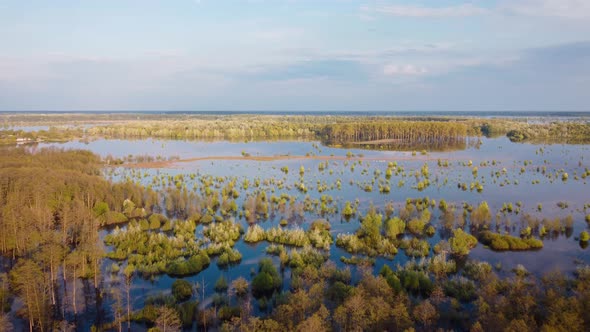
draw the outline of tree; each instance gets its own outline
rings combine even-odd
[[[449,244],[451,248],[451,254],[458,256],[465,256],[469,254],[470,249],[474,248],[477,244],[477,239],[473,236],[469,234],[464,232],[461,228],[453,230],[453,234],[454,236],[449,239]]]
[[[127,324],[128,330],[130,330],[131,318],[130,312],[131,310],[131,303],[130,296],[131,282],[135,271],[135,267],[132,265],[128,264],[124,270],[124,279],[126,295],[127,315]]]
[[[483,201],[485,202],[480,203],[478,207],[472,211],[471,216],[471,221],[473,226],[479,227],[484,224],[488,224],[491,220],[492,216],[488,205],[487,202]]]
[[[254,296],[258,297],[272,294],[272,292],[280,288],[282,281],[280,276],[277,270],[272,263],[272,260],[268,258],[263,258],[259,263],[259,272],[254,278],[252,282],[252,291]]]
[[[113,298],[114,302],[112,306],[113,313],[115,318],[115,323],[117,323],[118,328],[118,332],[122,332],[122,324],[124,312],[124,310],[121,291],[118,287],[115,287],[111,289],[111,294]]]
[[[171,308],[163,306],[158,308],[158,317],[155,322],[156,327],[158,328],[160,332],[171,332],[180,331],[182,325],[177,311]]]
[[[395,218],[388,219],[385,224],[385,234],[388,238],[392,239],[396,239],[398,235],[403,234],[405,230],[405,225],[404,221],[397,217],[393,217]]]
[[[248,293],[248,289],[249,285],[247,280],[243,277],[239,277],[230,284],[230,286],[229,290],[231,294],[235,294],[239,297],[243,297],[244,296]]]
[[[12,332],[13,330],[13,326],[11,322],[9,320],[8,316],[3,313],[0,312],[0,331],[7,332]]]
[[[171,287],[171,292],[177,302],[183,302],[189,299],[193,296],[193,288],[190,282],[187,281],[183,279],[179,279],[174,281]]]
[[[330,331],[330,325],[328,320],[329,318],[329,312],[326,307],[322,304],[319,310],[311,316],[296,326],[296,330],[302,332],[312,331],[317,332],[321,332]]]
[[[362,235],[366,238],[367,243],[372,247],[376,247],[380,242],[381,238],[382,214],[378,214],[374,211],[370,211],[363,219],[361,224],[360,231]]]
[[[228,285],[227,281],[223,275],[221,275],[217,280],[214,286],[215,291],[220,293],[223,292],[227,291],[228,287]]]
[[[430,330],[435,323],[438,318],[438,313],[435,307],[431,304],[429,300],[425,300],[416,306],[413,311],[413,315],[418,323],[422,324],[426,330]]]
[[[411,327],[412,327],[413,323],[406,306],[402,301],[394,306],[392,314],[396,332],[397,331],[403,331]]]
[[[42,331],[47,331],[50,321],[49,288],[48,281],[40,267],[34,262],[30,260],[21,260],[13,269],[10,273],[12,287],[21,298],[25,304],[26,310],[25,314],[29,321],[29,326],[31,330],[36,328]]]

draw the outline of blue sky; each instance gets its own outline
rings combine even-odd
[[[386,110],[590,110],[590,0],[488,0],[482,1],[302,0],[0,0],[0,110]]]

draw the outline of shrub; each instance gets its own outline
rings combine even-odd
[[[393,217],[395,218],[388,219],[385,224],[385,234],[388,238],[392,239],[396,239],[398,235],[400,235],[404,233],[406,227],[405,222],[401,219],[397,217]]]
[[[480,240],[483,244],[487,245],[492,249],[497,251],[512,250],[514,251],[539,249],[543,247],[543,241],[533,238],[522,239],[514,236],[495,233],[488,231],[484,231],[480,233]]]
[[[181,279],[174,281],[171,288],[172,295],[173,295],[177,302],[183,302],[189,300],[193,295],[193,289],[192,285],[188,281]]]
[[[228,288],[228,283],[226,279],[225,279],[223,275],[221,275],[217,280],[214,286],[214,290],[217,292],[225,292]]]
[[[163,215],[159,214],[152,214],[148,219],[149,225],[152,230],[158,229],[163,225],[161,224],[167,223],[165,222],[169,220]]]
[[[128,220],[127,215],[126,217],[123,213],[112,211],[107,211],[103,216],[104,224],[109,225],[113,225],[117,224],[126,223]]]
[[[282,281],[279,274],[277,270],[272,263],[272,260],[268,258],[263,258],[259,263],[259,271],[252,281],[252,292],[255,297],[258,297],[270,295],[281,287]]]
[[[325,220],[320,219],[313,222],[308,231],[307,232],[310,242],[314,247],[322,249],[329,250],[330,246],[333,242],[333,238],[330,232],[330,224]]]
[[[209,224],[213,222],[214,218],[212,215],[208,214],[206,214],[200,219],[201,223],[205,224]]]
[[[474,282],[465,278],[459,277],[447,281],[444,285],[444,290],[447,295],[455,298],[462,302],[468,302],[472,301],[477,298],[475,286]]]
[[[407,256],[412,257],[423,257],[428,256],[430,248],[428,241],[418,239],[413,237],[410,241],[404,241],[405,252]]]
[[[588,232],[584,231],[582,231],[580,235],[580,241],[584,242],[588,242],[590,240],[590,236]]]
[[[196,274],[208,267],[210,263],[210,259],[206,253],[200,253],[190,257],[189,259],[183,259],[181,258],[174,261],[167,266],[166,271],[170,276],[188,276]]]
[[[477,244],[477,239],[473,236],[465,232],[461,229],[457,229],[453,231],[453,236],[449,240],[449,244],[451,248],[451,254],[458,256],[465,256],[469,254],[470,249],[474,248]]]
[[[265,240],[265,232],[263,228],[258,225],[252,225],[251,227],[250,225],[244,236],[244,240],[245,242],[254,243],[259,242]]]

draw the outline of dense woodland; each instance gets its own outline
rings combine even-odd
[[[590,125],[586,120],[574,121],[530,121],[526,118],[500,119],[483,119],[467,117],[407,117],[375,116],[357,117],[353,116],[299,115],[284,116],[266,115],[169,115],[147,114],[79,115],[73,114],[67,118],[62,115],[3,115],[4,126],[41,124],[46,125],[67,125],[71,127],[30,132],[5,130],[0,131],[0,143],[14,143],[17,138],[26,138],[35,141],[55,141],[75,138],[92,138],[96,137],[119,138],[145,138],[231,140],[306,139],[320,140],[326,144],[333,145],[362,142],[385,141],[380,143],[404,143],[408,144],[464,142],[466,138],[480,135],[493,136],[507,136],[513,141],[535,140],[539,141],[556,140],[561,142],[586,143],[590,136]],[[84,123],[94,123],[88,128],[75,127]]]
[[[79,282],[84,282],[86,290],[93,289],[89,294],[97,307],[97,321],[100,323],[101,301],[105,291],[102,287],[100,265],[104,256],[104,247],[99,237],[99,228],[112,219],[127,219],[121,212],[123,208],[122,202],[128,197],[147,209],[158,204],[157,195],[153,192],[130,183],[111,184],[102,177],[100,157],[86,151],[43,150],[31,155],[21,149],[4,149],[0,157],[0,243],[0,251],[6,258],[3,269],[9,274],[2,274],[3,285],[1,301],[4,309],[9,308],[12,296],[19,296],[24,306],[17,312],[29,321],[31,329],[49,332],[59,321],[74,320],[82,303],[76,303]]]
[[[543,247],[542,236],[571,231],[572,218],[539,220],[523,215],[526,226],[520,237],[499,234],[500,224],[494,222],[487,203],[465,207],[462,213],[441,200],[409,199],[397,214],[387,205],[382,211],[371,207],[365,215],[357,215],[357,204],[347,202],[340,213],[347,219],[360,219],[356,233],[331,236],[329,223],[320,219],[313,222],[307,229],[274,227],[264,230],[256,224],[276,211],[288,209],[295,220],[308,208],[331,213],[335,211],[329,196],[299,205],[290,203],[291,197],[268,195],[259,189],[245,199],[241,210],[234,201],[249,184],[237,184],[235,180],[200,176],[200,191],[188,191],[180,185],[182,178],[167,179],[172,185],[162,192],[127,181],[110,182],[103,175],[103,160],[88,151],[3,149],[0,159],[0,251],[3,257],[0,273],[0,330],[12,330],[11,308],[35,331],[67,330],[82,326],[80,315],[90,312],[93,330],[120,330],[141,326],[161,331],[173,331],[183,327],[202,330],[253,331],[467,330],[472,331],[590,331],[590,268],[582,265],[571,277],[555,272],[538,279],[520,265],[507,275],[501,267],[468,259],[469,251],[480,241],[495,250],[534,250]],[[143,308],[131,308],[129,294],[134,278],[150,278],[163,274],[179,277],[197,274],[214,262],[220,267],[238,263],[242,257],[233,245],[242,236],[246,243],[268,242],[267,255],[279,257],[279,266],[268,258],[262,259],[252,275],[230,280],[202,280],[215,286],[212,303],[205,303],[203,287],[178,278],[168,292],[146,298]],[[434,246],[432,256],[426,238],[435,232],[430,224],[434,208],[440,210],[441,224],[450,236]],[[399,250],[416,259],[402,266],[384,266],[376,275],[371,272],[375,257],[394,257]],[[355,272],[337,267],[323,251],[333,243],[354,256],[341,258],[347,264],[356,265]],[[249,225],[245,230],[235,217],[244,217]],[[423,167],[419,176],[429,179],[428,168]],[[102,240],[98,232],[114,227]],[[207,225],[200,234],[194,230],[199,224]],[[106,261],[110,267],[105,270],[100,267]]]

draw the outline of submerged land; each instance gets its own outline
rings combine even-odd
[[[412,115],[124,113],[1,113],[0,122],[0,330],[85,330],[312,331],[452,330],[457,331],[590,331],[590,258],[588,254],[590,211],[588,183],[590,175],[590,114],[440,114]]]

